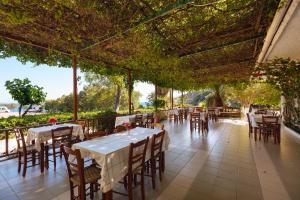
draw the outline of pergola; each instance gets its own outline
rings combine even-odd
[[[76,70],[78,65],[83,71],[91,71],[104,74],[128,74],[128,81],[131,86],[133,80],[147,81],[159,86],[172,88],[181,90],[194,89],[211,82],[231,83],[239,81],[248,80],[254,67],[258,55],[261,50],[267,30],[279,5],[279,0],[150,0],[105,0],[101,1],[91,0],[87,1],[81,0],[51,0],[45,1],[35,0],[13,1],[0,1],[0,45],[1,57],[15,56],[22,62],[30,61],[39,64],[45,64],[64,67],[73,67],[74,77],[74,118],[77,119],[77,77]],[[131,87],[129,87],[129,97],[131,94]]]

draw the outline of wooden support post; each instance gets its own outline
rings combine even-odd
[[[181,93],[181,107],[183,108],[184,101],[183,98],[183,90]]]
[[[75,56],[73,56],[72,59],[73,76],[73,120],[77,120],[78,118],[78,100],[77,83],[77,57]]]
[[[132,105],[131,107],[132,102],[131,101],[132,93],[131,89],[132,90],[131,86],[132,84],[132,75],[130,70],[128,70],[128,104],[129,114],[133,113],[132,112]]]
[[[157,85],[155,83],[155,111],[157,112],[158,107],[157,106]]]
[[[173,88],[172,86],[171,93],[171,109],[175,108],[174,107],[174,101],[173,94],[174,90],[173,92]]]
[[[9,133],[7,129],[5,132],[5,153],[7,157],[9,154]]]

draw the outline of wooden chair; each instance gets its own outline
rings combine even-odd
[[[21,170],[21,166],[23,163],[23,171],[22,176],[25,177],[26,175],[27,168],[42,164],[41,163],[41,154],[35,148],[34,143],[30,144],[32,145],[27,145],[25,141],[24,135],[21,129],[14,129],[16,139],[17,143],[18,164],[18,172],[19,174]],[[28,164],[30,161],[32,165],[28,166]],[[38,163],[36,163],[36,159],[38,158]],[[23,160],[22,162],[22,158],[23,156]]]
[[[127,128],[126,127],[122,125],[119,125],[115,127],[114,132],[115,133],[117,133],[122,132],[127,130]]]
[[[127,194],[120,192],[114,191],[114,192],[119,194],[128,196],[129,200],[133,200],[133,182],[134,182],[136,186],[137,181],[137,177],[139,174],[141,181],[140,179],[141,188],[142,200],[146,199],[145,198],[144,178],[145,164],[145,157],[149,139],[148,137],[144,140],[140,141],[136,143],[131,143],[129,147],[128,168],[128,170],[127,175],[123,178],[124,182],[124,186],[128,192],[128,194]]]
[[[86,199],[86,195],[90,195],[90,199],[94,199],[94,192],[97,192],[99,188],[98,180],[101,178],[101,169],[95,166],[96,165],[91,165],[87,167],[84,167],[84,162],[79,149],[73,150],[71,149],[62,145],[62,149],[68,171],[70,188],[71,200],[84,200]],[[75,196],[75,191],[76,187],[78,192],[78,196]],[[88,188],[86,188],[86,184],[90,184]],[[86,192],[89,191],[89,193]]]
[[[261,131],[264,137],[264,141],[268,141],[268,137],[271,136],[275,137],[274,138],[274,141],[275,145],[277,142],[279,145],[280,141],[280,130],[279,117],[277,116],[262,116],[262,124]]]
[[[195,131],[198,127],[198,132],[200,132],[201,122],[201,120],[200,113],[191,113],[190,120],[190,129],[191,133],[195,128]]]
[[[180,109],[178,112],[178,123],[179,121],[182,125],[183,122],[184,116],[184,110]]]
[[[49,161],[53,162],[54,164],[54,170],[56,170],[56,158],[58,157],[62,158],[62,154],[63,152],[61,147],[62,143],[64,146],[71,147],[72,141],[72,135],[73,127],[62,127],[54,129],[53,129],[51,133],[52,135],[52,143],[48,145],[47,144],[45,148],[46,156],[46,168],[49,168]],[[49,146],[53,147],[52,148],[52,153],[49,153]],[[49,156],[53,156],[53,160],[49,160]]]
[[[89,132],[88,128],[88,124],[87,120],[86,120],[80,119],[82,120],[77,120],[73,123],[76,124],[77,124],[81,126],[83,131],[83,133],[84,135]],[[80,136],[74,136],[72,135],[71,139],[72,143],[76,143],[81,141],[79,137]]]
[[[157,129],[155,128],[162,130],[164,130],[164,124],[157,123],[153,123],[151,126],[152,129]],[[165,152],[160,153],[162,154],[162,172],[166,171],[165,170]]]
[[[164,124],[156,123],[152,123],[151,126],[152,129],[158,128],[159,129],[164,130]]]
[[[151,144],[151,155],[150,160],[146,163],[147,167],[147,171],[148,171],[148,167],[150,167],[150,174],[152,181],[152,186],[154,190],[155,188],[155,182],[156,172],[158,169],[160,182],[162,179],[162,175],[164,163],[163,156],[162,147],[164,139],[165,132],[164,130],[159,133],[154,135],[153,136]],[[157,165],[158,162],[158,167]]]
[[[208,118],[208,114],[206,113],[204,113],[205,117],[204,115],[204,120],[200,119],[201,121],[201,129],[202,133],[208,133],[209,129],[209,127],[208,120],[209,122]]]
[[[143,127],[143,115],[141,114],[136,114],[134,124],[136,125],[134,126]]]
[[[217,116],[215,108],[208,108],[208,113],[209,119],[210,119],[215,122],[218,121],[218,116]]]
[[[249,130],[249,138],[250,138],[253,132],[253,128],[251,122],[250,115],[251,114],[247,113],[247,117]]]
[[[263,115],[267,114],[267,110],[258,110],[254,113],[257,114],[265,114]]]
[[[184,110],[184,118],[186,121],[189,113],[189,109],[187,108],[185,109]]]
[[[98,132],[89,133],[85,133],[85,136],[86,140],[90,140],[101,137],[105,136],[108,134],[104,131],[96,131]]]
[[[148,114],[147,113],[146,120],[144,121],[144,125],[146,128],[150,128],[151,124],[154,123],[154,114],[152,113]]]

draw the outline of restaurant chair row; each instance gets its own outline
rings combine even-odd
[[[135,143],[131,143],[129,147],[128,166],[128,172],[124,177],[122,183],[127,193],[122,192],[118,191],[112,191],[115,193],[128,196],[128,199],[133,199],[133,185],[136,186],[138,185],[137,178],[140,177],[140,185],[141,195],[142,199],[145,199],[145,195],[144,176],[150,176],[152,180],[152,186],[154,190],[155,188],[156,171],[158,170],[160,182],[162,179],[162,174],[164,171],[164,155],[162,151],[162,147],[164,139],[165,131],[163,130],[159,133],[154,135],[151,139],[147,138],[141,141]],[[71,199],[78,199],[82,200],[87,198],[86,197],[89,193],[91,200],[94,197],[93,192],[97,192],[99,190],[99,186],[97,182],[101,177],[99,176],[101,168],[94,164],[88,167],[84,167],[84,161],[80,154],[80,150],[74,150],[74,151],[67,147],[64,147],[63,149],[68,170],[69,174],[70,187],[71,193]],[[146,161],[146,153],[149,141],[151,141],[151,152],[150,159]],[[76,156],[76,160],[73,159],[73,163],[68,160],[70,155]],[[158,127],[163,128],[163,126],[158,124],[154,124],[150,127]],[[77,187],[79,196],[75,196],[75,191],[73,190]],[[89,184],[89,190],[86,190],[86,184]],[[72,166],[76,168],[76,170],[71,170]],[[87,170],[93,171],[88,174]],[[80,178],[75,178],[75,182],[73,177],[82,177]],[[87,177],[90,173],[91,175]],[[96,137],[91,138],[95,139]],[[101,135],[98,137],[102,137]]]
[[[54,164],[54,169],[56,169],[56,158],[64,156],[68,170],[70,186],[71,199],[85,199],[88,194],[92,200],[94,197],[94,192],[99,190],[98,180],[100,179],[101,167],[93,161],[91,165],[84,167],[85,163],[86,163],[82,157],[79,150],[73,150],[70,148],[73,143],[78,141],[76,140],[72,140],[72,127],[62,127],[52,130],[52,141],[45,145],[46,168],[49,168],[49,161],[48,157],[52,157]],[[128,192],[129,199],[133,199],[132,190],[132,183],[137,184],[137,176],[140,176],[142,198],[145,199],[144,182],[144,175],[151,176],[153,189],[155,189],[155,177],[157,169],[159,173],[159,179],[162,180],[162,173],[165,167],[164,160],[164,154],[162,151],[162,146],[165,132],[164,130],[164,126],[158,123],[152,123],[150,127],[153,128],[158,128],[162,130],[159,134],[154,135],[151,139],[151,153],[150,160],[145,161],[145,154],[149,138],[139,142],[130,144],[129,150],[128,167],[128,173],[124,178],[124,186]],[[15,129],[18,148],[18,170],[19,174],[23,163],[23,177],[25,177],[27,168],[32,166],[39,165],[42,167],[42,156],[40,152],[35,149],[34,143],[28,145],[26,144],[24,135],[20,129]],[[85,134],[85,139],[90,140],[107,135],[104,131],[98,131],[100,132],[88,133]],[[73,156],[76,162],[71,162],[68,156]],[[74,188],[78,189],[77,196],[75,196]],[[142,153],[135,149],[144,149]],[[124,131],[124,129],[120,129],[115,131],[117,132]],[[88,190],[84,185],[89,184]],[[32,165],[28,165],[31,161]],[[115,191],[120,194],[122,193]]]

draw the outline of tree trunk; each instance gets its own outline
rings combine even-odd
[[[22,105],[20,105],[18,109],[19,115],[20,118],[21,116]]]
[[[115,95],[114,110],[116,112],[120,111],[119,110],[120,103],[121,93],[121,87],[118,83],[117,86],[117,90]]]
[[[223,101],[220,95],[218,94],[216,94],[215,99],[215,106],[218,107],[223,107],[224,103],[223,105]]]
[[[23,118],[26,114],[27,114],[28,110],[32,108],[32,104],[30,104],[30,105],[25,111],[22,115]]]

